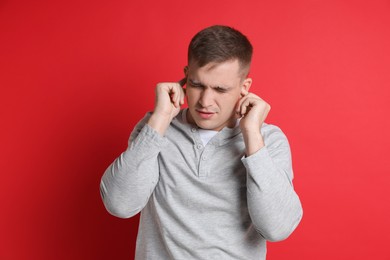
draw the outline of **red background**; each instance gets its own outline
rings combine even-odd
[[[286,133],[292,145],[296,189],[304,206],[304,217],[296,232],[286,241],[269,244],[268,259],[389,259],[390,219],[389,101],[390,97],[390,1],[320,1],[308,0],[286,1],[89,1],[4,1],[0,2],[0,104],[1,184],[0,259],[133,259],[138,217],[122,220],[109,215],[101,203],[99,191],[100,178],[108,164],[126,148],[128,136],[136,122],[149,110],[153,108],[154,88],[157,82],[179,80],[186,61],[186,49],[191,38],[198,30],[213,24],[226,24],[237,28],[248,36],[255,48],[252,72],[253,90],[273,106],[267,122],[279,125]]]

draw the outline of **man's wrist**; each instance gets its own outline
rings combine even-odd
[[[249,156],[255,153],[265,146],[263,138],[259,129],[255,130],[246,130],[242,131],[246,148],[246,155]]]
[[[164,136],[167,129],[171,121],[171,117],[165,114],[162,114],[153,112],[147,123],[147,124],[155,130],[162,136]]]

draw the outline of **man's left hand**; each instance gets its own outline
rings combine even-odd
[[[248,93],[241,98],[237,104],[236,113],[242,117],[240,121],[240,127],[243,134],[246,147],[246,155],[248,156],[256,152],[264,146],[264,142],[261,134],[260,129],[268,114],[271,108],[269,104],[262,99],[256,95],[252,93]]]
[[[256,95],[252,93],[248,93],[248,94],[244,96],[240,99],[238,103],[236,112],[242,117],[240,123],[240,128],[244,131],[255,131],[255,130],[259,131],[261,126],[265,120],[271,108],[269,104],[262,99]]]

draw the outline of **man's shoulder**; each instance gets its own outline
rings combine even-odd
[[[153,112],[154,111],[149,111],[145,113],[145,114],[138,122],[135,127],[136,130],[139,131],[146,125],[150,117],[152,116]],[[176,117],[174,117],[170,123],[169,129],[171,127],[173,126],[171,125],[183,125],[187,124],[184,117],[183,119],[183,116],[184,110],[181,110]]]
[[[287,137],[280,127],[273,124],[263,123],[262,127],[261,128],[261,133],[263,137],[265,142],[268,143],[280,142],[284,142],[288,143]]]
[[[261,127],[261,132],[267,133],[278,132],[282,132],[281,128],[279,126],[272,124],[266,123],[264,122]]]

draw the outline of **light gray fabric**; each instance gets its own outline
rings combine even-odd
[[[136,249],[136,259],[249,259],[266,259],[266,240],[277,241],[287,238],[301,221],[302,209],[300,201],[292,186],[293,176],[289,144],[283,132],[276,126],[263,124],[261,130],[266,146],[251,156],[245,157],[245,145],[239,127],[223,129],[204,146],[199,136],[197,127],[184,123],[180,114],[173,120],[164,137],[160,135],[146,123],[151,114],[147,114],[143,120],[137,124],[130,137],[128,148],[108,168],[102,177],[101,190],[104,205],[111,214],[123,218],[127,218],[141,212]]]

